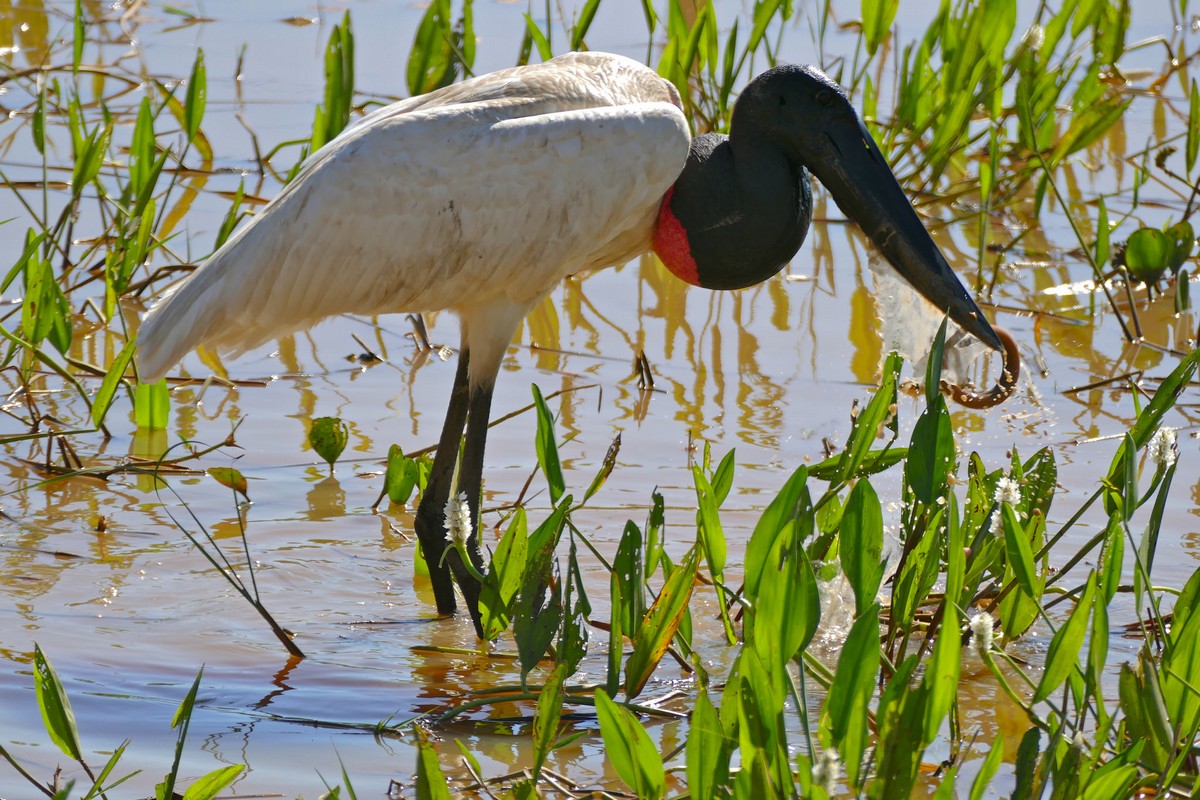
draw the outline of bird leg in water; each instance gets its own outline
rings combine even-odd
[[[466,548],[474,567],[474,574],[462,561],[459,551],[455,549],[448,554],[447,561],[460,588],[479,637],[484,639],[479,602],[481,586],[475,575],[484,573],[485,567],[480,549],[480,510],[482,499],[482,475],[484,455],[494,384],[490,381],[483,385],[472,387],[469,394],[469,404],[466,429],[466,437],[458,472],[459,478],[458,492],[465,494],[470,512],[472,530]]]
[[[428,567],[438,613],[446,615],[453,614],[457,606],[451,574],[442,556],[448,547],[445,526],[445,510],[453,485],[459,446],[467,419],[469,400],[469,353],[463,349],[460,356],[442,431],[433,464],[416,514],[414,526]]]
[[[479,607],[480,584],[462,561],[458,550],[449,546],[445,524],[446,508],[452,491],[466,495],[473,530],[466,546],[477,571],[482,572],[484,566],[479,551],[478,526],[483,456],[493,391],[492,385],[471,388],[469,384],[469,350],[463,349],[460,355],[445,421],[432,468],[416,514],[415,528],[429,571],[438,613],[447,615],[455,613],[457,606],[453,583],[458,582],[477,632],[482,637]],[[467,433],[461,464],[458,458],[464,427]],[[455,487],[456,463],[460,483]]]

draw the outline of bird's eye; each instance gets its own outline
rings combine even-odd
[[[820,90],[815,97],[817,103],[822,106],[828,106],[832,100],[832,93],[827,90]]]

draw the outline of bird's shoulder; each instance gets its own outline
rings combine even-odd
[[[509,68],[474,78],[380,108],[349,126],[343,135],[352,136],[364,129],[395,124],[420,123],[447,117],[518,118],[586,109],[661,103],[681,108],[681,102],[674,86],[648,67],[624,56],[605,53],[567,53],[544,63]]]

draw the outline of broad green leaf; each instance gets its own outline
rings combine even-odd
[[[772,558],[759,587],[759,591],[746,626],[746,638],[757,652],[761,662],[783,672],[786,664],[808,645],[817,630],[820,618],[821,608],[816,576],[803,547],[793,543],[781,543],[780,552]]]
[[[655,800],[665,795],[665,772],[661,757],[648,734],[631,712],[615,703],[602,688],[595,691],[596,710],[599,720],[606,756],[623,781],[634,790],[637,797]]]
[[[880,665],[879,604],[872,604],[865,614],[858,616],[842,648],[826,703],[826,711],[829,715],[831,740],[847,764],[859,764],[865,750],[869,736],[868,725],[869,706]]]
[[[745,595],[753,601],[758,595],[762,574],[766,567],[771,553],[775,551],[776,541],[792,521],[802,517],[811,521],[811,503],[807,489],[807,469],[800,465],[763,512],[746,546],[744,559],[745,565]]]
[[[614,438],[607,451],[600,469],[585,492],[582,503],[586,503],[604,484],[614,469],[621,444],[621,435],[619,431]]]
[[[696,800],[709,800],[717,796],[718,788],[728,784],[729,776],[730,745],[725,738],[720,719],[706,689],[701,687],[689,721],[686,749],[686,772],[690,796]]]
[[[1170,240],[1162,231],[1152,228],[1140,228],[1131,235],[1126,246],[1125,261],[1130,274],[1135,280],[1145,283],[1156,283],[1167,269],[1173,248]]]
[[[557,504],[565,490],[565,484],[555,438],[555,430],[553,418],[538,387],[531,385],[537,416],[536,451],[539,465],[548,483],[552,503]]]
[[[234,764],[216,769],[193,783],[183,795],[183,800],[214,800],[221,791],[229,786],[246,767],[241,764]]]
[[[528,542],[525,508],[518,507],[492,557],[486,580],[481,588],[479,601],[482,625],[486,639],[491,642],[508,626],[513,601],[524,580],[526,567]]]
[[[1195,245],[1195,234],[1193,226],[1185,220],[1163,228],[1163,232],[1170,244],[1170,251],[1167,264],[1167,270],[1174,275],[1191,256]]]
[[[1036,598],[1041,594],[1028,534],[1025,528],[1016,517],[1016,513],[1010,504],[1002,503],[1000,508],[1003,524],[1007,562],[1013,570],[1019,586],[1031,597]]]
[[[883,535],[883,524],[881,504],[875,491],[866,479],[857,482],[848,496],[841,520],[839,554],[842,568],[854,591],[856,602],[856,614],[861,615],[876,599],[882,579],[884,565],[882,559]]]
[[[526,23],[526,30],[528,34],[537,48],[540,57],[543,61],[547,61],[553,58],[554,54],[550,44],[546,36],[531,15],[527,13],[524,15]]]
[[[936,580],[938,569],[938,561],[939,543],[942,536],[939,530],[943,513],[940,509],[930,521],[920,540],[912,547],[904,561],[897,578],[892,604],[892,617],[904,627],[912,624],[917,609],[925,599]]]
[[[1061,626],[1052,638],[1047,654],[1044,672],[1033,697],[1033,702],[1037,703],[1046,700],[1068,677],[1078,666],[1078,658],[1088,628],[1087,624],[1095,596],[1096,586],[1096,574],[1094,570],[1090,575],[1084,591],[1066,623]]]
[[[416,797],[420,800],[450,800],[452,796],[449,789],[446,778],[441,769],[439,756],[425,729],[414,723],[412,727],[418,747],[416,782]]]
[[[539,695],[533,722],[534,761],[533,778],[537,782],[541,770],[557,736],[562,710],[564,695],[564,684],[567,677],[567,665],[560,663],[554,669]]]
[[[928,505],[933,503],[936,496],[942,493],[955,463],[955,444],[950,416],[944,399],[939,395],[918,419],[914,427],[905,469],[905,481],[919,501]]]
[[[885,430],[890,430],[894,436],[897,430],[894,411],[897,401],[897,380],[901,359],[894,353],[890,353],[885,362],[881,384],[866,406],[854,419],[845,449],[840,458],[838,479],[845,481],[857,476],[880,433]]]
[[[35,692],[45,728],[52,741],[66,756],[80,761],[82,755],[76,722],[68,697],[52,665],[39,646],[35,644],[33,665],[35,681]]]
[[[320,417],[313,420],[308,437],[309,443],[315,452],[332,467],[343,451],[348,442],[349,429],[345,422],[339,418],[333,417]]]
[[[398,506],[406,505],[418,483],[419,469],[417,462],[405,456],[399,445],[392,444],[389,449],[384,479],[385,491],[391,503]]]
[[[194,140],[200,128],[206,108],[207,88],[205,63],[203,50],[198,50],[188,82],[184,106],[184,126],[189,142]]]
[[[643,548],[644,538],[641,531],[633,521],[629,520],[626,525],[613,560],[613,573],[621,585],[621,597],[623,598],[622,629],[625,635],[633,638],[639,630],[646,612],[645,587],[646,580]]]
[[[899,6],[899,0],[862,0],[862,29],[868,54],[873,56],[889,32]]]
[[[154,430],[165,430],[169,424],[170,404],[170,394],[165,378],[150,384],[138,382],[134,390],[134,410],[135,422],[139,428]]]
[[[696,579],[699,555],[697,548],[693,547],[667,580],[658,597],[647,613],[644,621],[633,640],[633,651],[626,662],[625,673],[625,694],[632,699],[638,695],[664,655],[684,618]]]

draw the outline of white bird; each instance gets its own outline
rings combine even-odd
[[[454,613],[453,573],[479,631],[478,585],[452,547],[447,553],[443,514],[451,491],[464,492],[477,521],[485,440],[493,387],[503,355],[523,317],[567,275],[626,262],[652,248],[678,277],[705,288],[741,288],[771,277],[791,259],[802,243],[812,214],[807,166],[910,283],[966,330],[996,350],[1001,342],[939,253],[843,92],[817,69],[776,67],[749,84],[735,105],[730,137],[707,134],[692,140],[676,89],[650,69],[620,55],[574,52],[541,64],[503,70],[379,109],[353,124],[307,160],[297,176],[256,216],[148,313],[137,335],[140,379],[155,380],[200,344],[236,354],[332,315],[451,310],[462,325],[459,364],[435,460],[414,524],[430,569],[438,612]],[[456,487],[451,487],[464,426],[466,439]],[[468,551],[482,570],[476,535]]]

